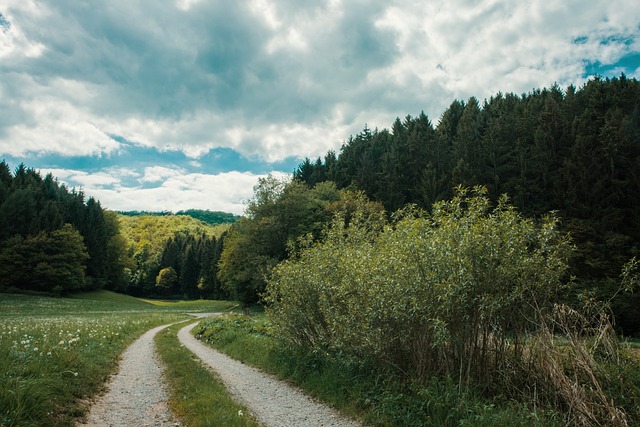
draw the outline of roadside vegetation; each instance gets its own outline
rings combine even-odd
[[[286,376],[292,376],[317,392],[358,406],[369,422],[381,425],[423,425],[426,419],[435,425],[531,425],[633,425],[640,421],[640,366],[636,357],[621,345],[610,321],[609,308],[584,293],[578,305],[563,304],[559,297],[572,282],[568,273],[573,244],[559,229],[553,215],[537,222],[523,217],[503,197],[494,208],[483,188],[478,187],[472,193],[460,188],[453,200],[436,203],[430,213],[413,208],[400,212],[390,222],[363,197],[355,201],[355,209],[339,211],[319,241],[301,238],[289,259],[275,266],[269,278],[264,299],[272,325],[241,318],[225,322],[213,320],[198,333],[201,337],[250,363],[259,363]],[[632,290],[638,281],[638,264],[634,259],[625,266],[619,291]],[[317,377],[326,369],[339,385]]]
[[[106,380],[116,367],[119,355],[130,343],[144,332],[156,326],[188,318],[183,311],[220,311],[231,306],[230,302],[198,301],[192,304],[181,303],[177,308],[171,305],[162,307],[130,297],[106,291],[97,291],[80,299],[0,294],[0,397],[0,426],[71,426],[88,410],[89,399],[97,394],[104,386]]]
[[[525,405],[514,402],[494,401],[483,396],[475,389],[461,390],[453,379],[432,378],[426,385],[408,382],[402,377],[382,375],[370,365],[347,362],[321,354],[307,352],[288,346],[275,334],[276,328],[265,315],[260,314],[250,317],[234,314],[224,317],[207,320],[194,330],[196,336],[204,342],[234,358],[257,367],[282,379],[292,382],[317,398],[326,402],[353,418],[363,420],[367,425],[392,427],[401,426],[565,426],[559,414],[541,409],[530,409]]]

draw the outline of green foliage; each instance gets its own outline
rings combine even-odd
[[[556,303],[566,287],[568,260],[574,248],[551,215],[537,222],[523,217],[502,197],[493,209],[484,188],[476,188],[471,195],[461,188],[452,200],[435,203],[430,214],[411,207],[397,213],[390,224],[383,215],[372,215],[359,208],[348,223],[338,214],[322,241],[309,244],[273,270],[267,288],[268,314],[274,319],[279,335],[295,349],[341,363],[368,366],[384,378],[399,378],[422,389],[434,378],[452,378],[459,393],[479,393],[499,399],[508,396],[532,407],[545,407],[563,414],[563,421],[577,425],[624,425],[640,418],[636,405],[640,391],[631,380],[620,385],[624,371],[632,379],[637,375],[638,362],[621,355],[606,309],[598,302],[582,298],[587,304],[578,309]],[[625,269],[624,282],[635,285],[637,264],[632,260]],[[480,425],[499,419],[494,412],[486,417],[479,415]],[[446,403],[444,413],[455,413],[456,408]],[[558,343],[556,333],[567,341]],[[434,423],[450,423],[445,418]]]
[[[0,274],[3,278],[1,285],[7,288],[41,291],[58,294],[82,289],[85,285],[85,265],[89,257],[81,235],[69,223],[61,228],[48,233],[43,232],[23,239],[19,237],[6,241],[3,249],[0,253]]]
[[[173,267],[179,279],[162,294],[191,298],[201,297],[214,298],[224,298],[228,295],[221,287],[217,279],[217,266],[222,248],[222,237],[230,225],[228,224],[212,226],[188,216],[128,216],[118,215],[119,222],[125,241],[129,258],[124,260],[127,266],[128,282],[123,291],[138,296],[153,296],[159,290],[155,286],[155,280],[162,268]]]
[[[327,351],[357,360],[373,357],[380,365],[390,365],[418,380],[425,380],[435,374],[458,375],[464,383],[474,380],[479,382],[499,372],[507,361],[502,351],[511,339],[522,340],[537,309],[550,305],[562,285],[571,248],[569,242],[558,232],[555,219],[547,218],[539,225],[522,217],[504,199],[492,210],[483,189],[477,189],[472,197],[461,190],[451,201],[436,203],[431,214],[409,209],[400,214],[392,224],[388,224],[382,215],[372,216],[357,210],[348,226],[339,214],[323,241],[301,251],[298,258],[283,262],[273,270],[266,300],[283,336],[297,346],[313,351]]]
[[[298,182],[285,182],[270,176],[259,180],[254,190],[254,196],[247,206],[247,217],[236,222],[225,237],[224,246],[220,259],[218,276],[223,286],[234,299],[247,303],[256,302],[264,290],[266,277],[273,266],[287,257],[289,247],[291,242],[304,235],[318,236],[325,222],[329,217],[329,206],[341,197],[332,183],[321,183],[310,189]]]
[[[129,217],[146,216],[188,216],[201,221],[210,225],[228,224],[236,221],[241,217],[230,213],[216,211],[193,209],[189,209],[187,210],[181,210],[175,213],[175,214],[169,211],[151,212],[153,211],[117,211],[118,214]]]
[[[118,215],[122,232],[126,240],[128,248],[135,253],[142,251],[147,247],[153,255],[161,252],[166,241],[177,233],[183,232],[189,234],[197,235],[204,234],[208,236],[217,238],[229,228],[229,225],[210,226],[199,220],[186,216],[178,216],[174,215],[162,216],[145,215],[133,216]]]
[[[452,197],[454,188],[461,183],[466,186],[485,185],[493,202],[497,203],[501,194],[509,194],[515,206],[527,217],[539,217],[551,211],[559,211],[563,218],[562,228],[571,234],[578,250],[571,264],[572,274],[582,279],[602,279],[602,292],[607,291],[607,279],[615,279],[626,260],[640,253],[640,175],[636,172],[640,157],[640,82],[622,75],[612,79],[594,78],[578,89],[572,86],[563,91],[557,85],[522,95],[498,93],[481,104],[473,97],[466,102],[455,100],[442,115],[435,128],[424,114],[394,121],[390,131],[365,129],[347,141],[338,154],[331,152],[313,162],[306,159],[294,173],[294,179],[312,186],[323,180],[333,180],[339,189],[361,189],[370,199],[381,202],[390,214],[410,203],[429,210],[434,202]],[[640,332],[640,322],[616,311],[627,334]]]
[[[161,269],[156,279],[156,286],[165,290],[171,289],[178,281],[178,276],[175,270],[171,267],[168,267]]]
[[[0,282],[0,289],[33,290],[57,293],[82,288],[120,287],[123,281],[124,256],[119,243],[119,230],[101,207],[99,202],[92,198],[85,200],[84,194],[60,185],[51,174],[43,178],[37,171],[20,165],[12,176],[5,161],[0,163],[0,174],[2,178],[0,185],[0,258],[6,263],[3,267],[6,279]]]

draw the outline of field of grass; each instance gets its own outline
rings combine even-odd
[[[142,333],[155,326],[191,318],[185,312],[221,312],[233,307],[234,303],[218,301],[170,301],[142,300],[105,291],[96,291],[67,298],[0,294],[0,427],[17,426],[72,426],[87,410],[90,398],[98,393],[116,367],[119,354]],[[427,385],[408,384],[383,377],[354,364],[329,362],[319,354],[296,354],[280,345],[262,309],[251,318],[230,315],[225,319],[206,320],[198,330],[205,341],[233,357],[295,382],[313,394],[346,412],[373,425],[383,426],[432,424],[437,425],[559,425],[559,419],[551,413],[529,410],[521,405],[487,401],[476,395],[458,390],[454,381],[434,381]],[[160,334],[157,341],[170,368],[167,372],[174,391],[172,407],[192,425],[232,425],[231,420],[242,425],[251,425],[252,419],[237,416],[239,409],[226,401],[224,391],[188,352],[177,344],[174,326]],[[219,406],[231,408],[221,415],[225,421],[214,421],[206,414]],[[628,340],[629,347],[636,351],[640,348],[640,340]]]
[[[157,308],[161,308],[166,311],[173,311],[196,312],[202,313],[207,312],[223,312],[229,309],[235,305],[234,303],[227,301],[196,300],[184,301],[160,300],[140,299],[139,301],[149,304]]]
[[[227,302],[213,301],[180,302],[156,304],[106,291],[97,291],[72,298],[56,298],[7,294],[0,294],[0,426],[72,426],[88,407],[88,399],[100,391],[109,375],[116,367],[119,354],[136,338],[152,327],[189,318],[184,312],[208,312],[221,311],[233,305]]]

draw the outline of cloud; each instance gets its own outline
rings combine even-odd
[[[140,181],[145,182],[152,183],[164,181],[165,179],[175,177],[180,175],[184,173],[184,170],[178,169],[174,169],[158,166],[148,167],[144,169],[144,175]]]
[[[75,163],[91,164],[90,174],[119,162],[147,178],[144,187],[173,177],[144,169],[155,166],[216,176],[233,170],[260,175],[267,169],[291,171],[290,160],[318,156],[330,149],[338,150],[344,140],[364,128],[389,127],[397,116],[425,112],[435,121],[454,99],[486,98],[499,91],[521,93],[556,83],[562,86],[583,84],[593,73],[612,77],[623,71],[630,77],[640,77],[640,10],[632,0],[548,1],[511,2],[504,0],[439,0],[424,2],[412,0],[296,1],[254,0],[232,3],[191,0],[160,2],[149,0],[97,0],[90,2],[38,2],[34,0],[6,0],[0,7],[0,154],[48,167],[74,168]],[[55,164],[44,165],[45,159],[57,159]]]
[[[69,187],[81,190],[89,197],[93,197],[100,201],[103,207],[113,210],[123,211],[136,210],[165,211],[163,210],[176,211],[190,208],[229,212],[239,214],[244,212],[244,204],[253,194],[253,189],[259,178],[267,176],[262,174],[256,175],[251,173],[231,172],[216,174],[185,173],[179,168],[146,168],[143,176],[134,171],[120,168],[115,168],[93,173],[69,169],[39,169],[42,175],[51,173],[62,183]],[[133,178],[138,185],[124,185],[123,177]],[[283,179],[287,174],[275,171],[272,175]]]
[[[4,35],[12,63],[4,67],[3,89],[21,87],[8,97],[22,114],[3,122],[5,141],[24,140],[21,153],[43,151],[41,140],[49,134],[48,149],[71,155],[112,152],[115,148],[100,131],[163,150],[180,150],[194,160],[217,147],[231,148],[248,157],[256,156],[272,162],[290,156],[319,155],[329,146],[337,149],[342,141],[368,123],[372,127],[388,127],[395,116],[424,111],[436,118],[454,98],[487,97],[498,91],[523,92],[555,82],[567,84],[584,82],[584,63],[610,64],[638,49],[638,14],[630,1],[551,3],[541,0],[523,3],[490,0],[471,2],[463,0],[424,2],[399,1],[303,2],[259,0],[235,3],[233,7],[219,2],[183,1],[161,3],[146,1],[98,1],[90,3],[39,3],[10,0],[4,20],[11,23]],[[33,104],[45,104],[46,115]],[[81,148],[69,148],[76,139]]]

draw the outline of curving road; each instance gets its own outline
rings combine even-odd
[[[299,390],[260,371],[235,360],[201,343],[190,332],[197,323],[193,323],[181,328],[178,334],[180,342],[218,375],[236,400],[243,404],[264,427],[294,426],[299,427],[358,427],[362,425],[346,418],[335,410],[309,398]],[[108,385],[108,391],[93,405],[86,421],[78,426],[114,427],[137,426],[174,427],[182,425],[172,416],[167,404],[167,396],[163,379],[163,369],[155,350],[154,336],[169,325],[165,325],[149,330],[123,352],[118,373],[111,378]],[[212,314],[199,314],[199,318]]]
[[[329,427],[356,427],[361,425],[346,418],[335,410],[329,407],[311,399],[299,390],[256,369],[233,359],[205,345],[194,337],[190,332],[197,323],[183,327],[177,335],[181,343],[198,357],[208,366],[216,372],[236,400],[242,403],[255,417],[262,424],[267,427],[295,426],[300,427]]]

